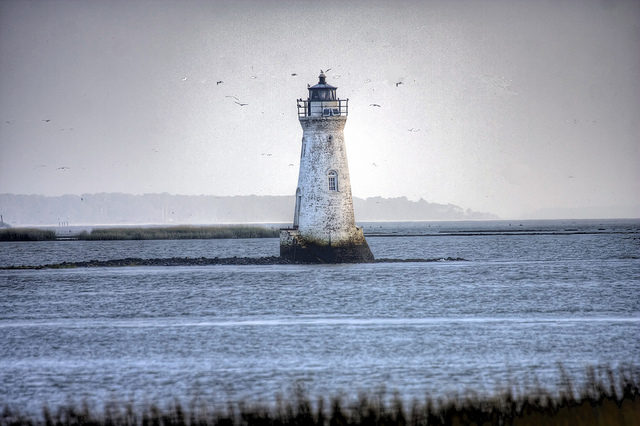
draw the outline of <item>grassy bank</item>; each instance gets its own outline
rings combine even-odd
[[[83,232],[78,235],[78,239],[87,240],[149,240],[172,239],[234,239],[241,238],[271,238],[279,236],[279,231],[277,230],[259,226],[245,226],[241,225],[227,226],[219,225],[217,226],[184,226],[162,227],[130,227],[112,228],[94,229],[90,232]]]
[[[100,413],[85,403],[77,406],[65,406],[52,410],[44,408],[41,417],[32,417],[6,407],[0,413],[0,426],[45,424],[53,426],[84,425],[191,425],[248,426],[253,425],[288,426],[301,425],[334,426],[384,425],[388,426],[433,425],[640,425],[640,382],[638,372],[600,373],[597,380],[592,369],[590,379],[581,390],[575,392],[568,380],[563,392],[553,394],[541,390],[523,395],[508,392],[485,398],[474,396],[452,397],[448,399],[415,401],[407,405],[398,397],[388,398],[383,395],[361,395],[357,400],[347,401],[343,397],[321,398],[314,401],[301,391],[287,399],[278,398],[273,405],[260,405],[244,403],[226,403],[226,409],[197,399],[187,406],[175,402],[163,408],[151,404],[140,408],[131,403],[108,403]]]
[[[54,231],[34,228],[9,228],[7,229],[0,229],[0,241],[43,241],[54,240],[56,239],[56,235]]]

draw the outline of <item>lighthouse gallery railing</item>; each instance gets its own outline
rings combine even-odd
[[[312,116],[312,107],[314,112],[318,111],[322,112],[318,116],[348,116],[348,99],[345,100],[341,99],[326,101],[314,101],[299,99],[297,101],[298,116],[303,117]],[[313,115],[316,116],[315,112]]]

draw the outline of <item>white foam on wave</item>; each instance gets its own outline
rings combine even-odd
[[[462,323],[497,325],[508,324],[539,325],[562,325],[578,323],[640,323],[640,317],[531,317],[527,318],[507,317],[436,317],[414,318],[364,318],[342,317],[281,317],[279,318],[269,318],[238,320],[212,320],[193,321],[171,318],[153,318],[129,320],[125,319],[103,319],[71,320],[67,319],[49,320],[0,320],[0,328],[40,327],[85,328],[92,327],[123,328],[211,327],[266,327],[289,326],[347,326],[370,327],[418,327],[434,325]]]

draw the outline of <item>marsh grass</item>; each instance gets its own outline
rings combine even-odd
[[[6,229],[0,229],[0,241],[47,241],[56,239],[56,235],[54,231],[34,228],[10,228]]]
[[[0,413],[0,426],[36,425],[59,426],[85,425],[104,426],[128,425],[157,426],[165,425],[214,426],[349,426],[374,425],[397,426],[466,425],[640,425],[640,376],[637,370],[630,369],[617,371],[592,369],[588,372],[586,384],[576,391],[570,381],[565,381],[563,389],[558,393],[551,393],[540,389],[520,395],[510,390],[485,398],[476,395],[458,396],[435,400],[427,397],[423,402],[414,400],[408,406],[396,395],[387,398],[383,393],[363,395],[351,401],[341,396],[313,401],[303,390],[294,391],[291,398],[276,398],[276,403],[271,405],[251,404],[245,402],[229,403],[224,408],[196,398],[186,408],[177,401],[162,408],[152,404],[139,408],[133,403],[107,403],[100,413],[85,402],[78,406],[70,405],[60,407],[53,411],[45,407],[40,418],[29,416],[7,407]]]
[[[78,239],[85,240],[160,240],[165,239],[169,240],[176,239],[227,239],[250,238],[273,238],[279,236],[279,230],[260,226],[238,225],[219,225],[215,226],[184,226],[162,227],[132,227],[110,228],[94,229],[90,232],[84,231],[78,235]]]

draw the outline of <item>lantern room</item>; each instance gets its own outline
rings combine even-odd
[[[325,74],[321,71],[318,84],[308,88],[309,94],[308,100],[313,101],[336,101],[336,91],[337,87],[332,86],[326,83],[326,78]]]
[[[337,87],[327,84],[326,80],[326,76],[321,69],[318,84],[308,87],[308,96],[307,100],[297,99],[298,112],[299,118],[306,117],[323,117],[346,116],[348,113],[348,99],[344,100],[338,99],[336,93]]]

